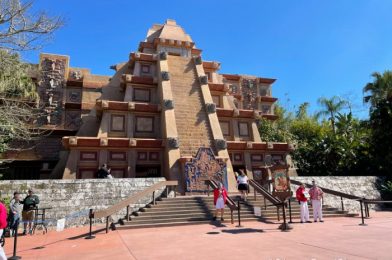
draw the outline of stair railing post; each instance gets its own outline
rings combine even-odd
[[[344,207],[343,198],[341,195],[340,199],[341,197],[341,205],[342,211],[344,211]]]
[[[231,208],[231,224],[235,224],[234,223],[233,211]]]
[[[92,235],[92,225],[93,213],[93,209],[90,209],[89,212],[89,234],[86,238],[85,236],[85,239],[93,239],[96,237]]]
[[[279,222],[280,220],[280,215],[279,210],[279,206],[277,206],[277,216]]]
[[[126,218],[128,222],[129,220],[129,210],[130,206],[128,205],[127,204],[126,211]]]
[[[109,231],[109,216],[107,216],[106,219],[106,233],[110,232]]]
[[[263,196],[264,200],[264,207],[266,211],[267,209],[266,198]]]
[[[359,201],[360,203],[361,217],[362,223],[358,225],[365,226],[366,226],[366,225],[364,221],[363,206],[363,199],[362,199]]]
[[[238,220],[238,226],[235,227],[242,227],[241,224],[240,208],[240,200],[237,201],[237,206]]]
[[[365,207],[367,215],[367,218],[370,218],[369,205],[366,201],[365,203]]]
[[[256,189],[254,187],[254,196],[255,202],[257,199]]]
[[[289,209],[289,216],[290,220],[289,223],[293,223],[292,219],[292,215],[291,202],[290,197],[288,201]]]

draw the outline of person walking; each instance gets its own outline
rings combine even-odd
[[[242,170],[240,170],[240,174],[237,178],[238,190],[240,191],[241,195],[241,200],[242,198],[245,202],[247,200],[248,186],[248,178],[244,171]]]
[[[223,214],[224,216],[224,209],[227,199],[227,192],[222,183],[218,183],[218,188],[214,189],[214,197],[215,213],[213,219],[213,221],[216,221],[219,211],[220,211],[221,215],[221,221],[224,221]]]
[[[4,230],[7,226],[7,210],[4,204],[3,205],[3,201],[0,201],[0,238],[3,234]],[[0,245],[0,260],[7,260],[7,258],[5,254],[4,250],[1,244]]]
[[[32,189],[28,189],[28,194],[25,198],[21,203],[23,204],[22,217],[23,223],[24,221],[24,226],[23,235],[26,235],[27,231],[27,226],[29,229],[29,233],[31,236],[32,232],[32,225],[34,218],[34,211],[36,207],[39,203],[39,199],[37,195],[35,195]]]
[[[16,191],[15,190],[13,199],[10,202],[10,212],[9,210],[10,218],[10,225],[9,223],[10,231],[10,236],[12,237],[18,229],[18,224],[19,224],[22,213],[22,209],[23,205],[21,204],[20,197],[20,193]]]
[[[322,210],[322,204],[321,200],[323,199],[323,193],[322,189],[318,187],[315,181],[313,180],[312,182],[313,186],[309,191],[310,198],[312,203],[313,213],[314,222],[317,222],[318,218],[320,222],[325,222],[323,221]]]
[[[308,204],[309,194],[306,190],[305,186],[302,182],[299,187],[296,191],[296,197],[300,205],[301,215],[300,213],[301,219],[301,223],[311,223],[311,221],[309,221],[309,213]]]

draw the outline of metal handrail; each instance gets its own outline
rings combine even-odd
[[[109,217],[124,208],[127,208],[127,218],[129,221],[129,205],[137,203],[141,199],[152,193],[153,198],[152,199],[154,205],[155,203],[155,191],[164,187],[173,186],[178,186],[178,181],[162,181],[157,183],[146,189],[131,195],[126,199],[119,202],[105,209],[96,211],[90,209],[90,224],[93,218],[101,218],[106,217],[106,233],[108,232],[109,224],[108,226]]]

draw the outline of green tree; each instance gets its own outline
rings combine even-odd
[[[378,174],[392,176],[392,71],[386,71],[382,74],[376,72],[372,74],[373,78],[373,82],[368,83],[364,88],[364,93],[367,95],[363,98],[365,102],[370,104],[370,108],[369,112],[370,116],[369,121],[369,125],[372,129],[371,138],[371,148],[374,159],[374,163]]]
[[[332,96],[334,97],[327,99],[329,98],[322,97],[318,99],[318,103],[322,108],[316,115],[318,116],[316,117],[325,116],[329,116],[328,120],[330,121],[333,133],[337,132],[336,131],[335,126],[335,118],[336,114],[344,108],[347,104],[347,102],[336,96]]]

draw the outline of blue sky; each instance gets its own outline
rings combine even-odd
[[[375,71],[392,70],[392,0],[345,0],[313,1],[309,0],[231,1],[177,1],[71,0],[36,0],[35,9],[45,10],[51,14],[64,16],[67,24],[56,33],[54,40],[41,51],[45,52],[71,55],[71,66],[91,68],[92,72],[98,74],[112,75],[113,71],[109,69],[110,65],[127,60],[129,52],[136,50],[139,42],[143,40],[149,27],[155,23],[162,23],[168,18],[175,19],[186,31],[203,51],[203,59],[221,61],[221,73],[233,73],[254,75],[278,79],[273,88],[273,95],[280,99],[280,103],[288,108],[293,109],[303,102],[310,102],[312,111],[318,110],[317,99],[322,96],[329,97],[336,95],[346,97],[353,101],[355,114],[363,118],[367,116],[367,108],[362,105],[362,87],[371,80],[370,74]],[[24,55],[25,59],[31,62],[38,62],[38,53],[29,53]]]

